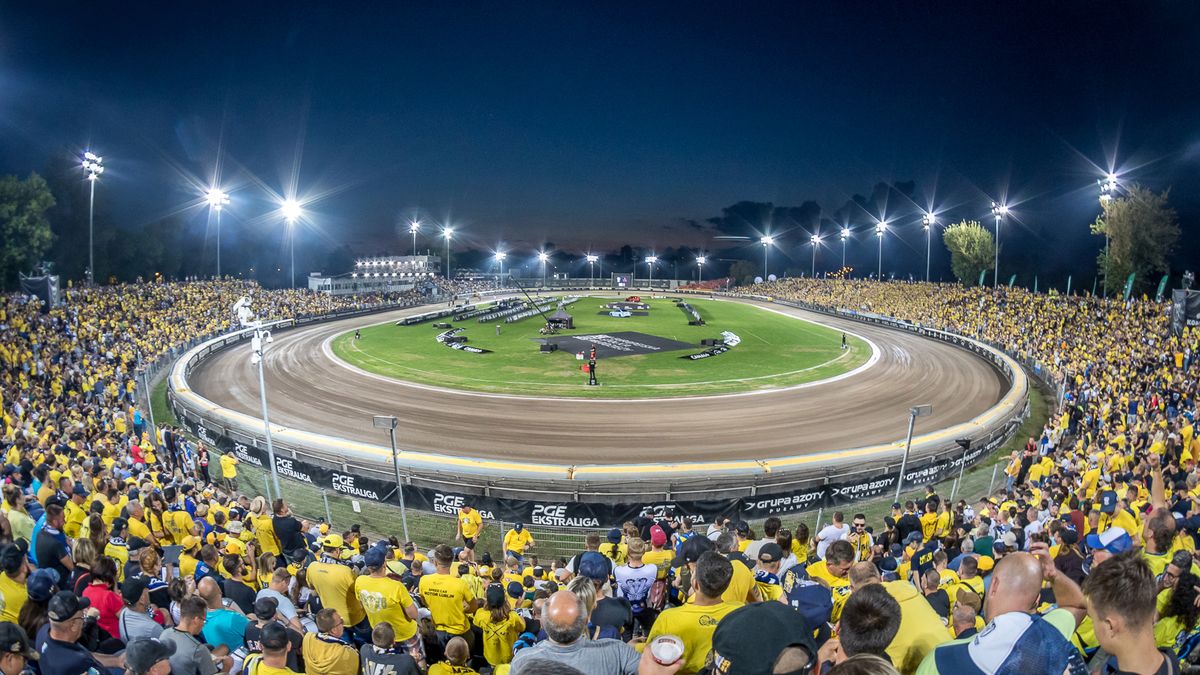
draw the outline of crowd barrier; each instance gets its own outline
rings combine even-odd
[[[669,479],[625,473],[607,477],[601,468],[581,479],[581,467],[552,467],[543,474],[516,476],[487,471],[487,462],[401,451],[404,500],[411,509],[450,516],[469,500],[489,520],[512,521],[547,527],[609,527],[646,512],[686,515],[703,524],[720,515],[748,520],[851,504],[896,492],[904,441],[879,446],[879,452],[839,464],[804,464],[802,468],[788,468],[786,459],[721,463],[740,468],[717,475],[706,469],[690,471],[685,463]],[[1002,403],[985,414],[988,424],[967,423],[961,436],[972,441],[968,451],[951,440],[914,444],[902,481],[907,488],[950,479],[1005,444],[1028,414],[1027,383],[1018,363],[996,349],[959,335],[878,316],[778,301],[761,296],[740,296],[912,331],[967,349],[994,363],[1013,386]],[[286,430],[272,428],[278,475],[333,494],[384,504],[399,503],[389,450],[381,446],[355,445],[376,452],[367,461],[343,450],[345,442],[325,447],[320,436],[303,434],[310,442],[289,442]],[[176,391],[193,367],[209,354],[249,338],[247,331],[236,331],[190,349],[172,374],[167,396],[175,414],[191,434],[250,465],[270,469],[259,420],[195,402],[194,391],[182,396]],[[278,323],[273,330],[387,310],[375,309]]]

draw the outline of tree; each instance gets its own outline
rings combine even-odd
[[[980,225],[979,221],[968,221],[964,220],[947,227],[943,233],[943,241],[950,253],[952,270],[960,282],[969,285],[977,284],[980,272],[993,268],[995,245],[992,233]]]
[[[730,268],[729,275],[735,280],[735,284],[740,285],[751,285],[759,269],[755,263],[743,260],[733,262]]]
[[[1093,235],[1108,237],[1108,251],[1099,253],[1098,262],[1108,291],[1113,294],[1121,290],[1129,274],[1136,274],[1139,286],[1145,287],[1155,275],[1169,271],[1167,259],[1178,242],[1180,230],[1176,211],[1168,205],[1169,190],[1162,193],[1157,193],[1135,184],[1128,189],[1126,196],[1111,199],[1103,204],[1103,212],[1091,226]]]
[[[53,237],[46,211],[55,205],[55,200],[45,180],[36,173],[32,173],[23,181],[12,175],[0,177],[0,284],[7,288],[15,284],[18,272],[31,270],[51,246]]]

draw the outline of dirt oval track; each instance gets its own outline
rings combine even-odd
[[[673,399],[604,401],[496,396],[431,388],[364,373],[345,365],[324,348],[327,339],[354,328],[397,319],[429,308],[410,309],[308,326],[279,333],[267,351],[265,366],[272,425],[386,446],[386,432],[372,428],[371,415],[394,415],[400,419],[396,442],[404,449],[464,457],[565,464],[609,464],[774,458],[862,447],[904,439],[910,406],[931,403],[935,414],[917,420],[916,434],[932,432],[969,421],[1000,401],[1009,385],[996,368],[966,350],[906,332],[781,306],[750,302],[864,337],[879,350],[877,362],[851,376],[795,388],[754,394]],[[192,390],[219,406],[260,418],[257,370],[251,365],[247,346],[220,351],[197,365],[188,378]]]

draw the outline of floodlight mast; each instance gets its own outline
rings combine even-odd
[[[89,207],[89,262],[87,274],[89,285],[94,285],[95,281],[94,246],[94,203],[95,187],[100,175],[104,172],[103,159],[89,150],[84,153],[81,163],[83,169],[90,184]]]
[[[230,204],[230,198],[221,188],[214,186],[208,190],[205,196],[207,202],[210,208],[210,213],[215,212],[216,216],[216,275],[219,280],[221,277],[221,214],[224,206]]]
[[[1008,213],[1008,207],[1004,204],[993,201],[991,211],[995,218],[995,235],[994,258],[994,289],[998,289],[999,275],[998,261],[999,249],[999,233],[1001,221]]]
[[[264,357],[266,345],[274,341],[270,331],[264,328],[264,322],[256,317],[251,307],[250,297],[244,296],[234,304],[233,311],[240,325],[245,329],[253,329],[254,333],[251,342],[251,363],[257,366],[260,389],[260,400],[264,426],[265,437],[273,484],[276,498],[282,498],[270,426],[264,374]],[[268,490],[268,500],[271,497]]]
[[[775,238],[769,234],[761,237],[760,242],[763,246],[764,255],[763,274],[763,281],[766,282],[768,278],[768,254],[770,247],[774,244]]]
[[[878,258],[877,281],[882,281],[882,243],[884,235],[886,234],[888,225],[885,219],[876,224],[876,233],[878,241]]]
[[[936,217],[934,213],[930,212],[922,216],[922,224],[927,236],[926,267],[926,282],[930,282],[930,265],[931,243],[931,232],[933,227],[936,223]]]

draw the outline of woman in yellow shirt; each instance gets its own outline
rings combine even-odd
[[[493,666],[510,663],[512,659],[512,648],[516,639],[525,628],[525,624],[522,618],[510,609],[504,589],[497,584],[487,588],[484,607],[477,610],[474,616],[474,624],[482,631],[484,658]]]

